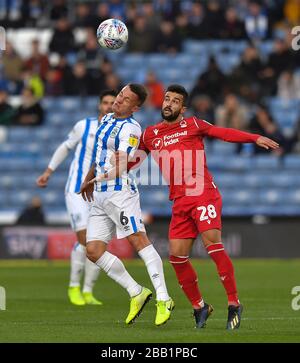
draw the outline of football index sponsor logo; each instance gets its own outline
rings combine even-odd
[[[291,34],[295,36],[292,41],[291,46],[293,50],[298,51],[300,48],[300,26],[296,26],[291,30]]]
[[[6,48],[6,33],[5,29],[1,26],[0,27],[0,51],[4,51]]]
[[[292,300],[291,306],[294,311],[296,311],[300,310],[300,286],[294,286],[291,292],[292,295],[296,295]]]
[[[6,292],[4,287],[0,286],[0,310],[6,310]]]

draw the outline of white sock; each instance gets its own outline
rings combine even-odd
[[[87,258],[86,257],[85,266],[85,275],[84,279],[83,292],[87,292],[91,293],[95,284],[95,283],[97,280],[100,272],[100,268],[94,263]]]
[[[153,245],[149,245],[138,252],[139,255],[143,260],[147,268],[147,270],[153,285],[156,291],[156,299],[166,301],[170,299],[166,286],[164,275],[162,262],[161,258],[155,249]]]
[[[106,251],[105,251],[103,255],[94,263],[106,272],[108,276],[118,283],[127,290],[131,298],[132,297],[137,295],[142,291],[142,286],[137,283],[130,275],[125,268],[125,267],[121,260],[117,257]]]
[[[71,287],[75,287],[80,286],[80,283],[85,263],[86,257],[86,248],[80,244],[81,243],[76,242],[72,250],[71,255],[71,266],[70,281],[69,286]]]

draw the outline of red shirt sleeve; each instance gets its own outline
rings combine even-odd
[[[207,136],[223,140],[224,141],[236,143],[255,143],[260,136],[259,134],[254,134],[246,132],[231,128],[218,127],[211,124],[203,120],[196,119],[194,118],[195,122],[198,127],[201,134]]]
[[[149,154],[150,150],[146,147],[144,139],[146,130],[144,130],[141,136],[139,146],[137,150],[134,155],[133,159],[135,160],[128,162],[127,170],[134,169],[138,168],[147,156]]]

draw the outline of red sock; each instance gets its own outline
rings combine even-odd
[[[232,263],[229,257],[226,252],[222,243],[215,243],[210,245],[206,248],[208,253],[215,263],[217,267],[218,273],[225,289],[228,297],[228,305],[239,305],[239,302],[236,285],[234,274],[234,268]]]
[[[190,262],[188,257],[177,257],[170,255],[170,262],[174,269],[179,283],[181,287],[188,299],[191,303],[194,309],[198,309],[204,306],[204,303],[200,292],[198,286],[198,279],[197,274]]]

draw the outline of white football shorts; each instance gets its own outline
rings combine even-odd
[[[124,238],[139,231],[145,232],[145,228],[143,223],[140,205],[139,192],[125,189],[120,191],[114,191],[100,192],[94,191],[94,200],[92,203],[89,215],[87,227],[87,243],[91,241],[98,240],[108,243],[116,234],[118,238]]]
[[[70,218],[71,227],[74,232],[77,232],[81,230],[85,230],[87,227],[88,216],[89,216],[90,203],[84,201],[81,195],[73,192],[70,192],[65,194],[66,207]]]

